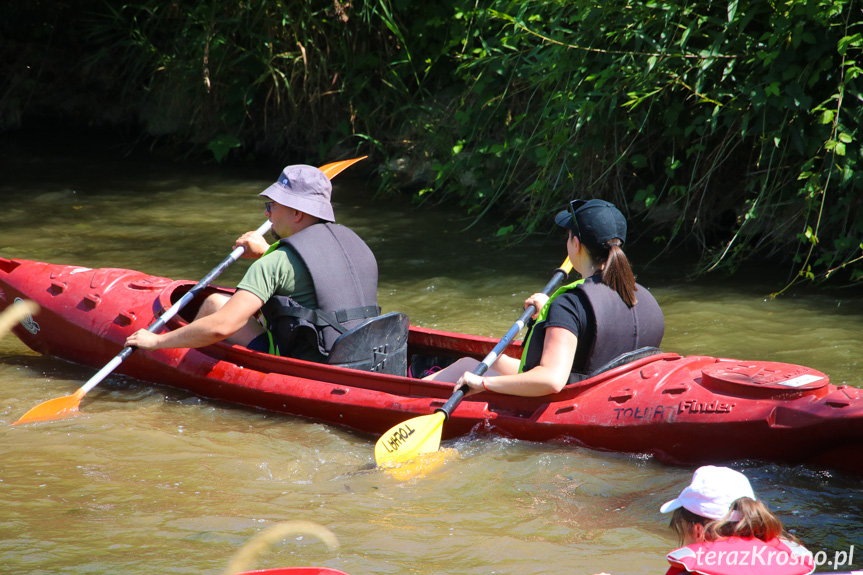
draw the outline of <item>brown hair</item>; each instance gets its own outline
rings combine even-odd
[[[763,541],[768,541],[777,537],[798,541],[795,537],[785,530],[779,518],[771,512],[763,502],[754,500],[748,497],[741,497],[733,502],[726,518],[719,520],[713,520],[693,513],[681,507],[673,513],[669,526],[674,530],[682,544],[687,534],[691,532],[695,525],[704,525],[703,540],[712,541],[727,537],[757,538]],[[735,512],[739,512],[740,520],[731,520],[727,519]]]
[[[635,278],[627,258],[621,247],[621,239],[615,238],[608,241],[603,248],[604,253],[595,255],[588,250],[595,264],[604,266],[602,273],[602,282],[618,293],[626,305],[631,308],[638,302],[634,293],[638,290],[635,285]]]
[[[676,534],[681,547],[684,543],[687,535],[692,532],[694,525],[700,525],[705,526],[713,520],[696,514],[680,506],[673,513],[669,525]]]

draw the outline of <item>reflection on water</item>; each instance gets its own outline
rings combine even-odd
[[[693,469],[669,467],[645,458],[486,437],[469,437],[450,443],[461,455],[421,481],[401,482],[370,468],[375,438],[308,421],[200,400],[184,393],[113,376],[86,396],[80,416],[66,421],[13,428],[9,423],[41,401],[74,392],[94,370],[36,355],[10,336],[0,340],[0,498],[0,561],[8,573],[219,573],[242,544],[274,522],[300,518],[326,525],[342,544],[335,553],[313,538],[293,537],[260,558],[257,567],[321,564],[353,574],[424,573],[658,573],[674,541],[657,507],[687,483]],[[50,154],[39,149],[20,151],[7,140],[1,149],[5,175],[0,184],[0,254],[5,256],[98,267],[124,267],[176,278],[199,279],[228,254],[235,237],[265,221],[258,192],[271,183],[281,166],[250,172],[213,167],[195,168],[113,157],[110,162],[86,147]],[[414,324],[500,337],[519,314],[525,297],[543,286],[565,255],[562,242],[541,239],[507,250],[492,246],[488,227],[467,230],[461,216],[433,207],[416,208],[405,198],[377,199],[347,172],[337,179],[334,195],[337,218],[364,236],[379,258],[380,302],[385,311],[406,311]],[[863,376],[857,352],[863,345],[863,303],[852,294],[791,295],[775,301],[764,298],[779,282],[769,276],[687,283],[675,261],[638,268],[647,257],[633,256],[635,269],[663,306],[668,326],[663,347],[670,351],[802,363],[828,373],[834,382],[860,386]],[[863,493],[858,480],[811,468],[739,462],[759,493],[814,551],[833,553],[863,542]],[[216,282],[233,286],[247,265],[239,261]]]

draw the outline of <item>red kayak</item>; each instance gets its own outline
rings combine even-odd
[[[744,459],[820,465],[863,475],[863,389],[831,385],[825,373],[794,364],[692,356],[648,350],[620,360],[619,364],[552,396],[526,398],[490,393],[474,395],[461,402],[443,428],[444,439],[481,431],[524,440],[566,442],[594,449],[652,455],[665,463],[694,465]],[[406,358],[395,364],[397,374],[361,370],[277,357],[222,343],[203,348],[136,351],[117,371],[141,380],[185,390],[202,397],[304,417],[378,435],[409,418],[432,413],[452,395],[453,385],[405,377],[404,366],[422,355],[445,359],[470,355],[482,360],[498,340],[405,325]],[[126,269],[97,269],[0,258],[0,311],[18,299],[34,300],[42,311],[14,328],[16,335],[33,350],[99,369],[118,352],[129,334],[147,325],[191,288],[195,282],[176,281]],[[185,324],[194,314],[200,297],[167,323],[170,328]],[[522,348],[519,342],[508,347],[505,353],[518,357]]]

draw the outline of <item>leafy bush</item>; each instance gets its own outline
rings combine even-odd
[[[703,270],[733,269],[747,257],[784,257],[790,250],[802,277],[823,278],[846,266],[854,267],[851,279],[861,280],[863,166],[860,162],[860,85],[861,11],[852,0],[774,3],[607,2],[602,4],[565,0],[497,1],[464,13],[478,34],[467,36],[456,75],[464,87],[459,104],[441,112],[439,135],[449,135],[449,153],[438,158],[435,185],[425,193],[456,197],[478,216],[497,205],[518,216],[518,230],[529,232],[548,227],[551,208],[572,197],[602,197],[620,204],[658,242],[668,247],[695,240],[705,253]]]
[[[53,107],[99,122],[137,122],[158,146],[210,154],[216,159],[257,155],[329,159],[337,146],[360,146],[381,156],[382,188],[407,186],[423,200],[456,202],[477,220],[492,211],[510,216],[498,232],[508,242],[550,229],[550,215],[573,197],[602,197],[619,204],[633,221],[632,230],[666,250],[695,244],[705,256],[699,271],[732,270],[749,258],[793,261],[795,279],[863,279],[863,233],[860,70],[863,12],[855,0],[810,0],[769,2],[654,0],[646,2],[563,0],[492,0],[419,3],[406,0],[329,0],[135,1],[123,4],[89,0],[47,3],[13,0],[0,32],[5,41],[0,79],[0,127],[13,124],[29,111]],[[78,97],[65,97],[73,81]]]

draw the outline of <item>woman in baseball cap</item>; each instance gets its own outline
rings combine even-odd
[[[535,323],[525,340],[525,349],[520,360],[502,355],[482,377],[472,373],[478,362],[471,358],[463,358],[427,378],[466,384],[470,388],[465,395],[486,391],[525,396],[539,396],[559,392],[569,383],[580,381],[600,372],[623,355],[646,347],[657,352],[664,332],[664,318],[657,302],[648,291],[637,283],[623,248],[628,233],[624,215],[610,202],[593,199],[571,201],[569,207],[556,215],[554,223],[567,231],[566,247],[570,262],[582,278],[557,290],[551,297],[538,292],[526,300],[525,307],[535,305],[538,312]]]

